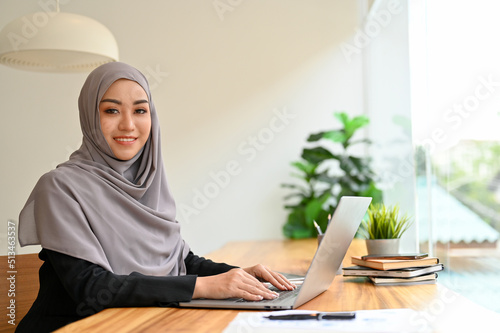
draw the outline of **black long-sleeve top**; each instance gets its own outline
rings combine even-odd
[[[40,289],[36,299],[26,316],[21,320],[15,332],[51,332],[65,325],[96,313],[106,308],[119,307],[174,306],[179,302],[191,300],[193,294],[197,276],[205,276],[214,275],[226,272],[236,267],[221,263],[215,263],[210,260],[197,256],[190,252],[185,260],[188,275],[180,276],[167,276],[163,277],[149,276],[134,272],[129,275],[118,275],[106,270],[100,266],[87,261],[46,249],[42,249],[38,257],[44,261],[39,271]]]

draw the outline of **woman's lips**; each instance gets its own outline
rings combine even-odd
[[[113,138],[118,144],[125,145],[129,145],[134,143],[137,139],[136,137],[115,137]]]

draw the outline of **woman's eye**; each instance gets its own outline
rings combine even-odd
[[[114,114],[118,113],[118,110],[116,109],[107,109],[106,108],[105,113],[110,114]]]
[[[138,109],[137,108],[136,113],[142,114],[146,114],[147,112],[147,110],[145,109]]]

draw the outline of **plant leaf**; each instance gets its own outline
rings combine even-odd
[[[333,131],[324,132],[323,137],[324,138],[329,140],[333,142],[345,143],[347,141],[347,137],[344,131],[342,130],[331,130]]]
[[[306,224],[312,226],[314,221],[317,217],[322,209],[323,204],[328,200],[331,195],[328,191],[327,193],[323,194],[321,197],[312,199],[306,206],[305,211],[305,218]]]
[[[365,235],[369,236],[370,239],[383,239],[400,238],[402,235],[411,225],[413,223],[407,214],[400,216],[400,210],[399,205],[391,206],[386,206],[382,203],[375,204],[371,204],[367,213],[368,217],[363,224],[365,231],[366,229]]]
[[[335,114],[334,112],[334,117],[338,119],[344,126],[345,128],[349,120],[349,116],[344,112],[336,112]]]
[[[310,142],[315,142],[321,140],[323,137],[325,132],[320,132],[318,133],[312,134],[308,137],[307,141]]]
[[[292,162],[291,165],[298,169],[302,171],[306,174],[313,174],[315,171],[317,167],[317,165],[312,164],[307,161],[301,162],[303,161],[295,161],[297,162]]]
[[[322,147],[317,147],[309,149],[307,148],[303,150],[302,157],[305,160],[315,165],[317,165],[326,160],[334,158],[334,156],[331,152],[326,149]]]
[[[338,183],[339,181],[339,177],[337,176],[332,176],[328,175],[327,171],[324,171],[324,172],[317,174],[316,180],[326,183],[330,185],[334,185]]]
[[[354,134],[357,130],[369,124],[369,118],[363,115],[358,116],[354,117],[350,120],[347,120],[346,124],[345,122],[345,134],[348,141]]]

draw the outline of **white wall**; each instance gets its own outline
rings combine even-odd
[[[357,2],[348,0],[302,0],[202,1],[186,0],[164,1],[118,1],[74,0],[61,2],[61,10],[88,16],[105,24],[115,34],[120,50],[120,60],[132,64],[149,76],[162,127],[163,154],[170,183],[181,211],[178,215],[184,236],[195,252],[203,254],[233,240],[282,238],[281,229],[286,217],[280,183],[292,181],[289,163],[298,158],[308,134],[337,125],[332,117],[333,111],[344,110],[353,114],[363,113],[361,62],[359,55],[347,60],[339,46],[354,35],[357,22]],[[4,226],[8,218],[17,219],[19,212],[38,178],[64,160],[81,142],[77,108],[77,96],[87,74],[54,74],[27,72],[0,66],[0,89],[2,134],[0,174],[0,219]],[[28,1],[0,0],[0,28],[20,15],[41,10],[40,5],[51,1]],[[6,227],[1,229],[0,253],[6,252]],[[236,170],[227,179],[220,175],[230,162]],[[222,13],[214,7],[214,3],[225,3],[228,10]],[[207,191],[210,197],[204,202],[197,193]],[[219,174],[219,186],[212,177]],[[283,121],[277,114],[288,115]]]

